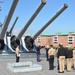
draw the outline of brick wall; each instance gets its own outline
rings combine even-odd
[[[74,42],[71,44],[69,44],[68,40],[68,36],[72,36],[72,34],[70,33],[67,35],[61,35],[57,34],[59,35],[56,34],[55,36],[58,36],[58,42],[56,43],[54,43],[54,35],[52,36],[39,36],[40,40],[40,44],[38,41],[38,39],[37,37],[35,41],[36,45],[38,44],[42,46],[51,45],[51,44],[55,46],[56,48],[61,42],[63,45],[64,46],[71,45],[71,47],[74,47],[75,45],[75,35],[73,35],[74,39]]]

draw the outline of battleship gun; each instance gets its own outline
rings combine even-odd
[[[10,40],[12,49],[15,49],[15,45],[19,45],[20,44],[20,40],[27,29],[32,22],[41,10],[44,6],[46,3],[46,1],[45,0],[41,0],[41,3],[40,4],[35,11],[28,21],[24,26],[23,28],[17,36],[12,36]],[[14,45],[14,43],[15,43],[15,44]]]
[[[5,34],[7,30],[8,26],[13,14],[15,9],[18,2],[18,0],[13,0],[13,2],[10,9],[8,14],[2,27],[2,29],[0,35],[0,49],[1,51],[4,47],[5,46],[4,41]]]
[[[43,25],[44,26],[40,28],[36,33],[31,36],[26,36],[24,39],[25,44],[25,48],[28,52],[29,49],[29,51],[33,50],[34,45],[34,41],[46,28],[59,16],[68,6],[69,5],[65,4],[58,10],[60,11],[58,11],[53,15],[51,19],[47,21],[47,23]]]

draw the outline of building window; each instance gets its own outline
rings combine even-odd
[[[39,36],[38,38],[38,43],[42,42],[41,41],[41,38]]]
[[[68,43],[71,44],[74,42],[74,36],[68,36]]]
[[[58,41],[58,36],[54,36],[54,43],[57,43]]]

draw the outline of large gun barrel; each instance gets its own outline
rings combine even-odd
[[[48,26],[61,14],[68,6],[67,4],[64,4],[62,8],[49,20],[41,29],[40,27],[40,31],[39,29],[35,34],[30,37],[31,36],[26,36],[24,40],[25,42],[26,47],[28,50],[32,50],[34,41],[40,33],[44,31],[44,29]]]
[[[18,2],[18,0],[13,0],[13,2],[10,9],[5,21],[1,31],[0,38],[0,49],[3,49],[4,47],[4,37],[8,26],[13,14],[15,9]]]
[[[16,17],[16,18],[10,30],[11,31],[7,31],[6,33],[6,36],[11,36],[13,29],[18,19],[18,17]]]
[[[44,0],[42,0],[41,4],[39,5],[33,14],[30,18],[28,22],[27,22],[23,28],[17,36],[12,36],[11,39],[11,45],[12,49],[15,49],[13,43],[13,42],[17,42],[15,43],[19,45],[19,42],[21,38],[29,26],[38,14],[43,7],[46,3],[46,1]]]
[[[27,29],[34,19],[38,14],[43,7],[46,3],[46,1],[44,0],[42,0],[41,4],[40,4],[33,14],[29,20],[20,32],[17,37],[20,39],[21,39],[21,38]]]
[[[13,0],[12,6],[11,7],[7,16],[4,24],[1,32],[0,38],[3,39],[4,39],[5,34],[8,27],[9,23],[11,19],[15,9],[18,2],[18,0]]]
[[[18,18],[17,16],[9,32],[11,34],[14,27],[18,19]]]
[[[44,31],[45,27],[46,29],[57,17],[69,6],[66,4],[64,4],[62,8],[56,13],[54,15],[46,24],[35,33],[35,34],[31,37],[35,40],[40,33]]]

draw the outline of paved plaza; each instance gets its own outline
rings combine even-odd
[[[54,69],[55,70],[49,70],[49,64],[47,60],[46,62],[45,53],[44,56],[41,54],[41,61],[39,62],[36,61],[36,54],[32,53],[35,55],[32,57],[26,57],[24,53],[23,52],[21,59],[20,57],[20,62],[29,61],[33,61],[31,62],[36,63],[42,65],[42,67],[43,69],[39,71],[25,72],[23,72],[19,73],[21,72],[15,73],[11,72],[7,67],[7,63],[10,63],[15,62],[15,54],[12,54],[8,55],[10,54],[2,55],[0,53],[0,75],[75,75],[75,70],[74,72],[73,68],[71,72],[67,72],[66,69],[64,73],[58,73],[57,66],[57,58],[55,58]],[[28,55],[29,55],[29,54],[28,53]],[[1,59],[1,57],[2,57],[2,58]]]

